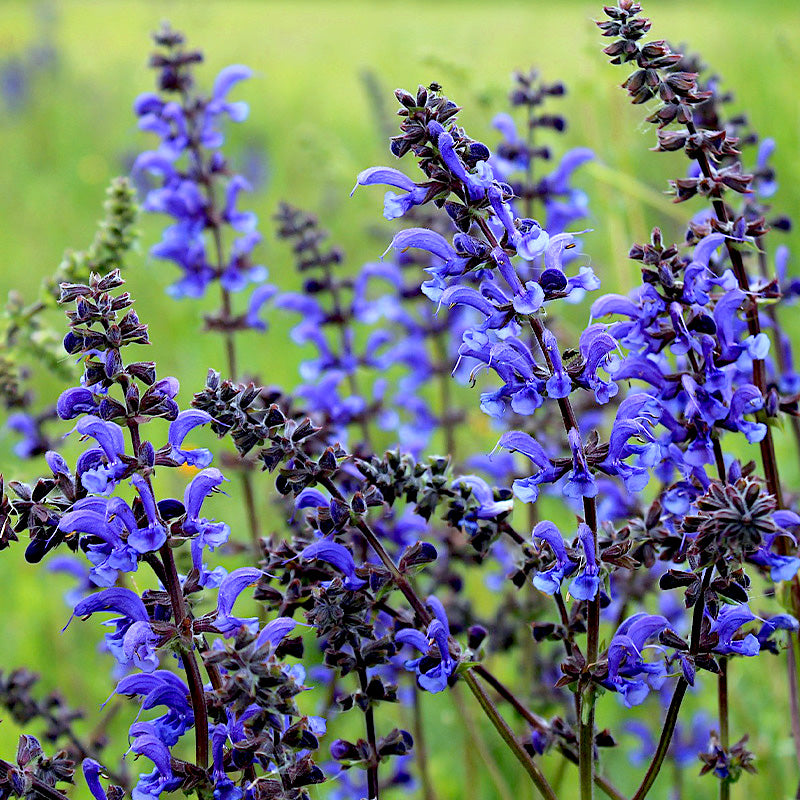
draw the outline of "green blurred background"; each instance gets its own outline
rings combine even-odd
[[[627,72],[607,64],[594,20],[600,5],[580,1],[478,2],[459,0],[388,2],[219,2],[68,1],[50,4],[5,0],[0,5],[0,61],[21,58],[44,36],[53,47],[54,63],[31,73],[21,102],[0,116],[0,297],[13,288],[32,298],[42,277],[53,271],[66,247],[83,248],[91,241],[108,180],[128,169],[132,156],[154,143],[137,131],[130,105],[137,94],[153,87],[147,63],[151,32],[166,18],[207,54],[199,75],[209,84],[220,67],[240,61],[255,69],[256,77],[235,91],[252,106],[248,122],[228,129],[228,154],[235,167],[257,171],[263,180],[243,205],[258,212],[265,241],[258,253],[282,289],[296,286],[289,252],[274,239],[271,217],[282,198],[318,214],[355,265],[379,256],[392,233],[381,217],[381,191],[363,190],[348,198],[356,174],[366,166],[390,161],[377,110],[364,85],[367,72],[383,90],[386,111],[395,108],[391,89],[436,81],[464,108],[460,120],[472,135],[492,146],[498,140],[489,122],[505,105],[511,70],[537,65],[546,79],[563,79],[570,94],[558,105],[571,127],[554,150],[583,144],[596,150],[598,161],[584,168],[576,181],[590,195],[592,214],[584,246],[607,291],[626,289],[639,273],[625,257],[631,242],[644,240],[655,223],[677,238],[691,207],[675,207],[663,193],[667,180],[686,171],[681,154],[650,154],[655,134],[619,87]],[[800,101],[795,87],[800,59],[800,3],[653,0],[644,9],[654,20],[653,34],[698,50],[738,98],[734,108],[746,110],[756,130],[777,140],[776,167],[780,183],[775,209],[792,214],[800,198]],[[45,686],[60,686],[70,701],[92,710],[109,694],[108,657],[94,652],[99,626],[75,624],[59,634],[67,616],[61,595],[70,583],[24,563],[17,547],[0,558],[3,613],[0,619],[0,670],[26,665],[46,672]],[[181,379],[183,404],[202,383],[208,366],[223,367],[220,343],[212,337],[196,337],[207,302],[169,300],[163,289],[176,278],[174,267],[146,256],[164,220],[141,219],[142,245],[127,276],[142,319],[149,323],[160,374]],[[798,783],[777,660],[766,658],[734,665],[732,737],[749,733],[762,776],[745,776],[732,796],[768,789],[773,797],[791,797]],[[442,799],[532,797],[516,765],[496,744],[493,732],[483,731],[484,746],[502,768],[498,779],[487,779],[480,750],[464,732],[469,726],[450,697],[426,697],[425,711],[432,724],[433,773]],[[300,352],[284,345],[290,322],[273,318],[268,338],[246,337],[244,365],[270,383],[294,386]],[[629,767],[623,751],[608,754],[609,768],[621,789],[632,792],[641,770]],[[13,438],[0,436],[0,463],[7,475],[34,474],[37,465],[19,465],[10,454]],[[697,779],[694,765],[686,773],[687,797],[714,796],[713,778]],[[10,755],[18,732],[11,721],[0,724],[1,755]],[[797,485],[797,471],[788,441],[779,443],[790,487]],[[214,512],[237,525],[236,491],[230,501],[215,500]],[[621,716],[614,698],[603,699],[599,723],[613,725]],[[493,443],[484,420],[477,414],[473,428],[484,431],[488,451]],[[564,775],[564,796],[572,796],[575,772]],[[42,391],[58,391],[62,385],[42,375]],[[667,797],[668,779],[651,796]],[[124,731],[130,708],[114,724]]]

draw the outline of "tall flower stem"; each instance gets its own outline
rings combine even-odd
[[[582,694],[579,714],[580,794],[581,800],[594,800],[594,735],[596,692],[591,682]],[[599,597],[588,600],[587,639],[587,667],[598,661],[600,616]],[[579,433],[577,418],[568,397],[557,399],[566,433],[574,430]],[[584,508],[585,522],[592,532],[595,552],[597,552],[597,516],[594,498],[584,498]],[[552,375],[553,367],[543,340],[545,328],[541,318],[531,315],[529,322]],[[477,221],[489,244],[496,249],[499,244],[487,221],[479,217]]]
[[[547,720],[530,710],[498,679],[482,665],[474,666],[473,671],[495,690],[500,697],[511,705],[518,714],[535,729],[545,731],[549,728]],[[613,800],[627,800],[625,795],[608,780],[595,772],[594,781],[596,786]],[[578,758],[574,752],[566,748],[559,749],[565,760],[577,766]]]
[[[493,703],[471,670],[467,670],[463,675],[464,680],[489,719],[508,747],[526,771],[542,797],[548,800],[558,800],[552,788],[536,763],[531,759]]]
[[[218,278],[222,276],[225,270],[225,260],[219,212],[213,178],[205,169],[199,136],[195,135],[190,138],[189,152],[205,192],[208,205],[208,217],[212,232],[215,256],[214,270]],[[234,324],[230,292],[221,284],[222,330],[225,342],[226,359],[230,380],[238,381],[238,367]],[[260,533],[253,489],[247,463],[242,461],[242,468],[239,472],[251,545],[256,562],[261,559]],[[184,106],[188,107],[190,99],[185,90],[182,94]],[[196,125],[193,115],[189,115],[190,124]]]
[[[430,773],[430,769],[421,703],[421,692],[413,691],[413,700],[414,740],[414,750],[418,764],[424,800],[436,800],[436,793],[434,789]]]
[[[718,709],[720,729],[720,744],[727,754],[730,742],[729,725],[728,682],[728,659],[723,657],[719,660],[720,671],[717,682],[718,698]],[[730,782],[725,778],[720,781],[720,787],[719,794],[720,800],[729,800],[730,796]]]
[[[364,713],[367,741],[370,747],[370,761],[367,772],[369,800],[379,800],[379,789],[378,770],[379,766],[376,733],[374,718],[374,710],[372,704],[369,700]],[[357,668],[357,673],[362,693],[366,696],[368,684],[367,668],[363,663],[358,642],[353,642],[353,650],[356,656]]]
[[[595,687],[590,683],[582,694],[578,710],[580,794],[581,800],[591,800],[594,796],[594,737],[596,694]],[[599,598],[595,597],[587,602],[587,637],[586,654],[587,668],[597,662],[599,653],[600,607]],[[595,552],[597,551],[597,512],[594,498],[583,497],[585,523],[592,530]],[[572,430],[579,431],[577,419],[569,399],[565,397],[558,400],[565,430],[568,434]],[[553,369],[544,340],[545,326],[539,317],[530,317],[530,323],[540,348],[552,373]]]
[[[195,721],[196,751],[196,762],[204,771],[209,766],[208,715],[203,684],[198,664],[191,644],[181,650],[181,660],[186,674]],[[191,639],[192,622],[188,614],[169,542],[166,542],[159,551],[167,578],[166,586],[179,632]]]
[[[181,640],[188,639],[188,644],[181,647],[181,660],[189,686],[191,703],[195,721],[196,764],[204,770],[208,768],[209,758],[208,717],[204,687],[198,664],[194,654],[192,638],[192,621],[185,602],[169,540],[167,540],[159,551],[161,562],[160,578],[169,595],[174,622]],[[141,443],[138,423],[129,421],[129,430],[133,452],[138,455]],[[145,476],[146,482],[150,485],[150,476]]]
[[[656,750],[644,777],[632,800],[643,800],[654,784],[669,748],[678,718],[682,702],[689,684],[685,677],[681,676],[678,680],[673,693]],[[713,571],[713,566],[709,566],[702,575],[700,592],[696,601],[693,613],[689,655],[693,656],[697,654],[699,649],[701,625],[705,608],[705,594],[710,582]]]
[[[766,434],[760,443],[761,459],[769,491],[774,495],[780,508],[784,507],[782,492],[771,427],[767,425]],[[734,274],[741,290],[749,295],[750,291],[749,279],[745,269],[741,253],[731,239],[726,237],[725,244]],[[752,369],[753,375],[753,382],[765,399],[767,394],[766,369],[764,359],[753,359]],[[746,318],[750,335],[755,336],[761,333],[761,328],[757,303],[753,299],[746,310]],[[720,198],[714,198],[711,203],[717,219],[722,225],[728,225],[730,221],[724,201]],[[707,155],[702,149],[697,156],[697,162],[704,176],[711,179],[713,174]],[[697,129],[690,119],[685,125],[691,135],[697,135]]]
[[[768,489],[775,496],[778,508],[785,508],[771,425],[767,424],[765,436],[759,444],[762,464]],[[741,253],[730,239],[726,237],[725,244],[740,290],[749,294],[750,290],[749,280],[744,265]],[[754,358],[752,367],[753,373],[753,382],[765,399],[767,395],[766,370],[764,360]],[[755,336],[761,333],[761,329],[757,302],[753,299],[747,311],[747,322],[750,335]],[[787,657],[787,680],[790,698],[796,698],[800,693],[797,671],[791,663],[791,658]],[[796,574],[791,580],[790,599],[791,612],[796,616],[800,615],[800,580]],[[720,223],[727,224],[729,219],[725,204],[721,198],[716,198],[712,203],[715,214]],[[696,159],[705,177],[710,178],[712,171],[706,155],[702,150]],[[779,550],[784,556],[788,551],[788,544],[781,539],[778,544]],[[794,637],[793,647],[800,642],[800,635],[789,632],[789,638]],[[696,133],[696,129],[691,119],[687,124],[687,129],[692,134]],[[793,419],[793,427],[799,436],[797,422]],[[793,730],[799,726],[797,720],[792,719]],[[780,351],[780,341],[775,342],[776,353]],[[765,264],[761,263],[761,272],[766,272]],[[798,762],[800,765],[800,749],[798,749]],[[796,706],[791,706],[793,713]],[[800,748],[796,740],[795,746]]]
[[[239,472],[251,545],[256,562],[262,558],[262,551],[260,543],[260,531],[254,493],[248,463],[242,459],[241,464],[242,468]],[[224,332],[227,364],[230,380],[237,381],[238,377],[235,331],[226,327]],[[231,301],[230,294],[227,289],[221,287],[222,310],[225,320],[230,323],[232,316]],[[219,272],[223,267],[223,256],[220,226],[214,226],[214,239]],[[209,182],[209,197],[213,198],[212,188]]]

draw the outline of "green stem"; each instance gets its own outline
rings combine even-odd
[[[718,708],[720,727],[720,743],[723,749],[727,752],[730,744],[729,725],[728,680],[728,659],[723,657],[719,660],[720,670],[717,681],[718,697]],[[719,794],[720,800],[729,800],[730,796],[730,782],[725,779],[721,779],[719,786]]]
[[[524,748],[516,738],[513,732],[500,714],[491,700],[471,670],[467,670],[463,675],[464,680],[479,703],[492,724],[513,754],[526,771],[542,797],[548,800],[557,800],[555,793],[537,764],[533,761]]]
[[[419,770],[424,800],[437,800],[430,773],[428,754],[424,729],[424,720],[421,702],[421,692],[414,690],[413,695],[413,705],[414,751]]]
[[[643,800],[653,786],[668,751],[688,684],[682,675],[678,680],[667,712],[662,731],[655,753],[644,777],[632,800]],[[702,576],[700,592],[695,604],[693,613],[689,655],[693,656],[698,653],[702,620],[705,607],[705,593],[710,582],[713,571],[713,566],[707,568]]]

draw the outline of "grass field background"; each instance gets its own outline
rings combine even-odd
[[[594,23],[600,5],[584,2],[450,2],[251,2],[229,0],[182,2],[64,2],[56,4],[52,26],[57,64],[34,79],[23,107],[0,117],[0,296],[13,289],[32,298],[42,277],[53,271],[66,247],[82,248],[91,240],[107,182],[153,141],[137,131],[130,105],[137,94],[153,87],[147,64],[151,31],[167,18],[207,55],[200,74],[209,85],[219,68],[237,62],[252,66],[257,76],[235,92],[252,105],[248,122],[228,128],[228,153],[234,166],[243,166],[255,151],[265,160],[265,182],[243,205],[258,212],[265,241],[258,252],[273,281],[285,289],[297,285],[287,249],[274,241],[273,212],[283,198],[318,214],[356,266],[381,254],[392,234],[381,216],[380,190],[363,190],[348,198],[357,173],[368,165],[391,162],[376,112],[363,85],[366,71],[383,86],[387,110],[395,109],[391,89],[438,81],[464,109],[460,121],[474,137],[495,145],[490,119],[504,108],[511,70],[536,65],[548,79],[563,79],[570,93],[558,107],[571,127],[556,149],[585,144],[596,151],[597,161],[583,170],[579,182],[590,196],[592,215],[584,246],[607,291],[626,290],[639,271],[625,256],[632,241],[644,241],[655,223],[670,237],[680,237],[691,206],[675,207],[663,193],[667,180],[686,171],[682,155],[649,153],[656,137],[619,87],[627,72],[606,62]],[[652,35],[698,49],[737,96],[735,108],[746,110],[756,130],[778,142],[775,164],[780,184],[774,207],[791,215],[800,204],[800,100],[795,85],[800,63],[800,5],[794,2],[687,2],[652,0],[645,9],[654,20]],[[0,670],[26,665],[45,672],[47,687],[58,685],[71,702],[93,710],[110,692],[108,657],[94,651],[100,628],[91,621],[58,633],[69,615],[61,597],[69,582],[24,563],[19,546],[0,556]],[[223,367],[219,341],[195,335],[213,302],[171,301],[163,291],[176,277],[174,267],[146,256],[164,220],[141,219],[142,246],[127,277],[142,319],[149,323],[160,374],[180,378],[183,404],[201,386],[208,366]],[[766,657],[734,666],[732,736],[749,733],[762,775],[734,786],[734,798],[767,786],[773,798],[792,796],[797,784],[778,660]],[[503,769],[500,784],[481,776],[481,755],[464,735],[469,723],[447,695],[425,698],[431,729],[434,774],[441,799],[531,797],[514,762],[499,748],[491,731],[483,732],[486,745]],[[294,386],[300,351],[285,344],[289,322],[273,317],[267,337],[245,336],[243,365],[270,383]],[[35,3],[5,0],[0,5],[0,60],[23,52],[39,30]],[[617,784],[631,792],[639,777],[620,750],[607,757]],[[10,454],[12,438],[0,438],[0,464],[7,475],[34,475],[38,464],[19,465]],[[789,441],[780,440],[780,454],[788,487],[796,490],[799,472]],[[694,766],[687,773],[687,797],[713,797],[713,779],[697,780]],[[613,726],[623,717],[614,698],[603,698],[599,724]],[[237,526],[236,491],[229,501],[215,500],[214,513]],[[11,756],[17,732],[12,722],[0,724],[1,756]],[[491,448],[494,442],[484,419],[477,412],[472,426]],[[55,378],[40,377],[43,393],[64,388]],[[113,725],[124,731],[131,708],[126,708]],[[563,786],[568,798],[575,773],[566,773]],[[665,784],[652,794],[654,799],[668,796]]]

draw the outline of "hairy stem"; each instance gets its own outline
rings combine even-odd
[[[662,729],[661,735],[654,755],[643,779],[632,800],[643,800],[654,784],[669,748],[678,718],[682,702],[689,684],[685,677],[681,676],[677,681]],[[689,655],[695,656],[699,649],[701,625],[705,606],[705,593],[710,582],[713,571],[713,566],[707,568],[702,576],[700,593],[696,601],[693,613]]]
[[[201,138],[193,130],[194,135],[189,137],[189,149],[192,160],[204,187],[209,208],[207,214],[212,233],[216,262],[214,267],[217,278],[221,277],[225,271],[226,265],[219,214],[213,175],[206,172],[200,142]],[[238,366],[236,348],[235,333],[230,292],[220,284],[221,296],[221,321],[224,338],[228,372],[232,381],[238,380]],[[243,462],[240,477],[252,550],[257,563],[262,557],[258,519],[251,479],[247,469],[247,464]],[[188,107],[190,99],[185,89],[182,93],[184,106]],[[190,127],[196,128],[196,123],[193,115],[188,115]]]
[[[720,670],[717,682],[718,706],[720,729],[720,743],[723,749],[727,752],[730,744],[729,725],[728,680],[728,659],[723,657],[719,662]],[[729,800],[730,796],[730,782],[725,779],[721,779],[719,786],[719,794],[720,800]]]
[[[375,724],[374,719],[374,710],[371,702],[367,701],[368,703],[364,713],[367,741],[370,747],[371,754],[367,773],[369,800],[379,800],[379,788],[378,771],[379,765]],[[362,661],[359,644],[355,643],[354,648],[358,665],[357,672],[362,692],[366,698],[368,682],[367,670]]]
[[[192,622],[184,598],[171,548],[168,539],[160,549],[161,569],[156,572],[169,595],[174,621],[180,637],[189,639],[189,646],[181,648],[181,657],[190,691],[190,697],[195,720],[196,763],[205,770],[208,766],[209,747],[208,730],[208,716],[203,683],[191,641],[192,635]],[[129,420],[128,425],[133,451],[138,456],[141,443],[138,423]],[[149,474],[145,475],[145,479],[152,490]]]
[[[414,751],[420,775],[424,800],[436,800],[436,795],[431,778],[421,702],[421,692],[414,690],[413,695],[413,705]]]
[[[463,675],[464,680],[472,693],[478,701],[490,721],[513,754],[526,771],[542,797],[548,800],[557,800],[555,793],[537,764],[533,761],[498,711],[491,699],[484,690],[471,670],[467,670]]]
[[[479,785],[479,777],[472,759],[473,752],[477,752],[484,764],[489,777],[500,800],[516,800],[505,778],[503,771],[497,763],[482,737],[469,708],[462,695],[460,686],[457,684],[451,688],[451,695],[467,734],[471,747],[467,749],[465,794],[474,793]]]
[[[774,495],[780,508],[784,507],[780,480],[771,427],[767,425],[766,434],[760,443],[761,459],[769,491]],[[733,240],[726,236],[725,244],[734,274],[741,290],[750,295],[750,285],[741,254]],[[761,359],[754,359],[752,367],[753,382],[765,399],[767,395],[766,372],[765,362]],[[755,336],[761,333],[761,328],[756,300],[752,300],[748,305],[746,316],[749,334]],[[714,212],[719,222],[726,225],[730,222],[724,201],[720,198],[716,198],[711,201]],[[712,178],[712,169],[706,153],[701,150],[697,157],[697,162],[705,177]],[[694,123],[690,120],[685,124],[691,135],[697,133]]]

